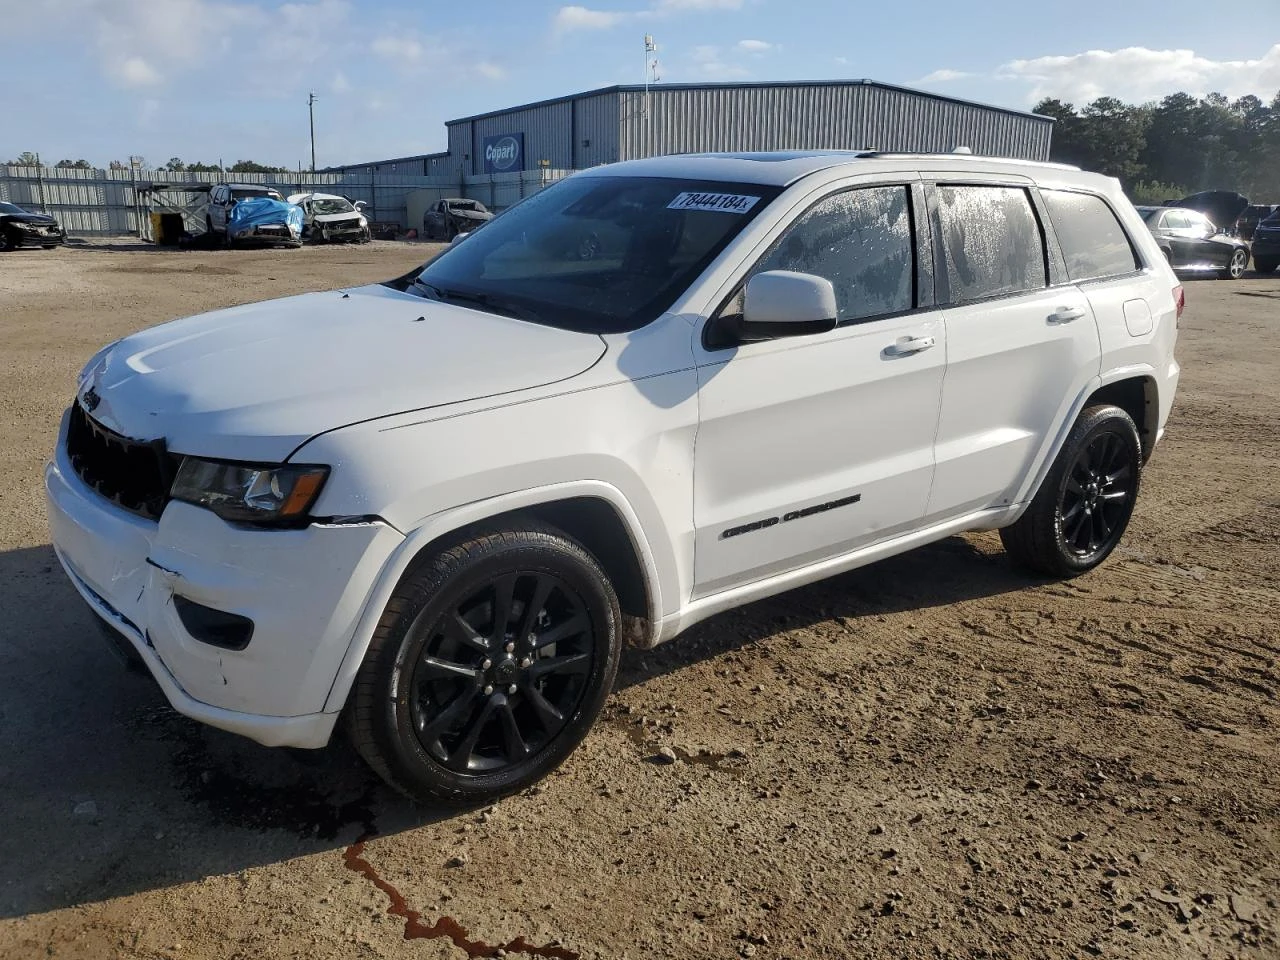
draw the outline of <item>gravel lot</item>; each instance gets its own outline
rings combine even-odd
[[[1280,887],[1280,279],[1190,282],[1179,350],[1184,381],[1166,439],[1151,463],[1129,536],[1103,569],[1068,584],[1033,581],[1007,564],[995,534],[968,535],[716,618],[658,652],[629,655],[605,716],[579,753],[540,786],[491,808],[460,813],[413,806],[382,788],[341,743],[319,753],[270,751],[178,718],[146,679],[121,670],[49,549],[39,475],[79,366],[102,343],[144,326],[213,307],[396,276],[431,252],[425,245],[378,243],[356,248],[177,253],[120,243],[3,255],[0,270],[0,957],[324,958],[531,955],[562,958],[833,957],[1279,957]],[[677,762],[652,762],[668,746]]]

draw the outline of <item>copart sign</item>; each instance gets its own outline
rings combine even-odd
[[[483,140],[482,154],[483,162],[483,173],[504,173],[524,170],[523,132],[488,137]]]

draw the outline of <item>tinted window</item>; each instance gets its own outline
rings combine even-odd
[[[1069,278],[1075,281],[1122,275],[1140,267],[1128,238],[1112,210],[1101,198],[1085,194],[1048,190],[1043,195],[1054,229],[1065,258]]]
[[[849,321],[913,309],[913,246],[910,205],[906,186],[855,189],[824,199],[800,217],[771,248],[753,271],[784,270],[813,274],[832,281],[841,321]]]
[[[938,193],[945,274],[949,282],[950,300],[955,303],[1043,288],[1046,284],[1045,254],[1039,227],[1026,191],[1019,187],[967,186],[939,186]]]
[[[659,317],[710,263],[781,191],[777,187],[724,182],[578,174],[536,193],[496,218],[482,230],[433,259],[411,284],[411,293],[583,332],[608,333],[631,331]]]

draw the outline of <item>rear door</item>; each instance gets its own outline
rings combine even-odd
[[[944,305],[948,355],[937,437],[935,477],[927,515],[936,521],[1010,503],[1045,443],[1085,385],[1099,373],[1101,347],[1089,298],[1051,269],[1050,242],[1034,190],[1028,181],[988,182],[966,178],[938,182],[930,188],[940,300]]]

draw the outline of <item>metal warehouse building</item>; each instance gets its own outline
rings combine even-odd
[[[341,171],[464,179],[477,176],[547,169],[565,171],[647,156],[697,152],[832,148],[945,153],[963,145],[976,154],[1040,160],[1048,159],[1053,120],[1047,117],[940,96],[868,80],[789,82],[615,86],[449,121],[447,152],[341,167]]]

